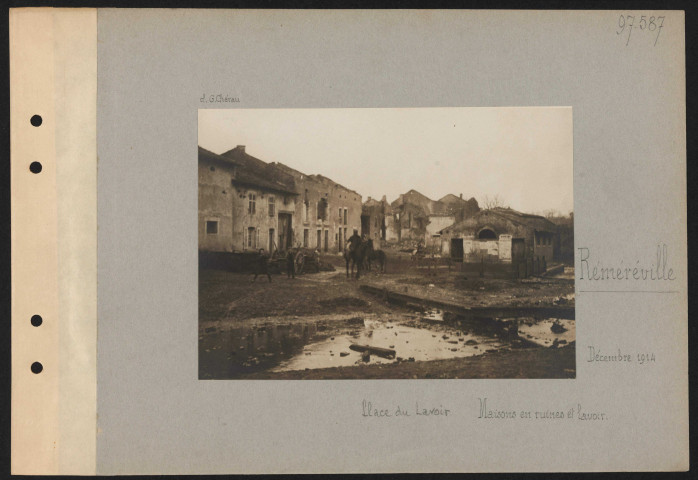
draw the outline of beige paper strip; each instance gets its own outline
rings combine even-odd
[[[12,258],[12,474],[94,474],[96,467],[96,104],[96,9],[26,9],[10,10]],[[35,375],[30,369],[31,363],[40,361],[44,371]],[[42,163],[41,173],[32,173],[28,166],[35,161]],[[34,114],[43,117],[40,127],[31,126],[30,119]],[[44,319],[39,327],[32,326],[29,319],[36,314]]]

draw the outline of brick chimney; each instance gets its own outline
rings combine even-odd
[[[241,153],[245,153],[245,145],[237,145],[235,149]]]
[[[463,197],[463,195],[461,192],[460,194],[460,198],[462,201]],[[243,149],[244,151],[244,146]]]
[[[367,199],[367,201],[371,201],[371,196],[368,196]]]

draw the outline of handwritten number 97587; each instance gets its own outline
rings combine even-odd
[[[665,17],[661,16],[657,17],[653,16],[648,16],[642,15],[637,21],[636,16],[630,15],[621,15],[619,16],[618,25],[619,29],[616,33],[620,36],[627,28],[627,34],[626,47],[629,43],[633,28],[638,28],[642,31],[656,32],[656,35],[654,45],[656,45],[658,39],[662,28]]]

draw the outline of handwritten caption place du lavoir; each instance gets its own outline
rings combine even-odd
[[[416,401],[414,407],[409,407],[397,405],[393,407],[377,406],[372,401],[362,400],[362,417],[382,418],[399,417],[446,417],[453,413],[451,410],[440,405],[437,407],[431,406],[427,407],[421,405]]]

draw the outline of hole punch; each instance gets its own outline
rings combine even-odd
[[[33,315],[31,318],[31,324],[35,327],[39,327],[41,324],[42,326],[43,321],[42,317],[39,315]]]
[[[34,374],[38,374],[42,372],[43,368],[42,364],[39,362],[33,362],[31,366],[31,370]]]
[[[42,123],[42,117],[39,115],[33,115],[30,120],[30,123],[35,127],[39,127]]]
[[[42,165],[40,162],[36,162],[36,161],[31,163],[29,168],[32,173],[37,174],[41,172],[42,170]]]

